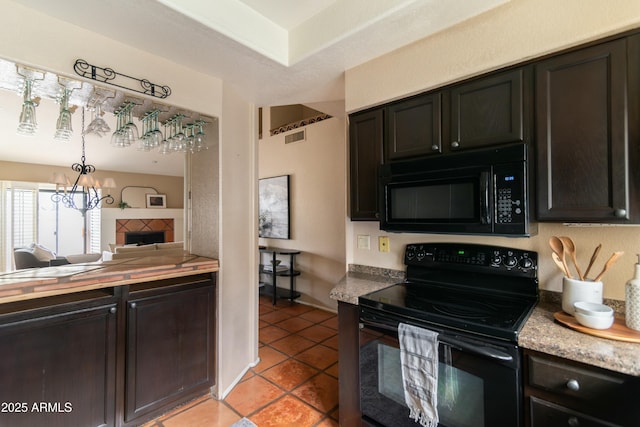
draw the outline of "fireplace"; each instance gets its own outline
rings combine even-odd
[[[156,232],[162,234],[162,242],[174,242],[174,220],[170,218],[160,219],[135,219],[116,219],[116,244],[129,244],[129,240],[124,237],[130,233],[144,233],[146,234]],[[134,240],[132,243],[136,244],[139,242]],[[157,243],[156,241],[146,242],[149,243]]]
[[[125,232],[125,244],[128,245],[135,244],[140,245],[144,245],[156,243],[165,243],[165,231],[131,231],[129,232]]]

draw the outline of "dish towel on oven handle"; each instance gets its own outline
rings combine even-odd
[[[398,331],[403,382],[405,401],[410,410],[410,418],[418,422],[425,427],[437,427],[439,421],[437,409],[438,361],[438,333],[399,322]]]

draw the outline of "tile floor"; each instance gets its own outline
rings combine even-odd
[[[145,427],[227,427],[243,417],[250,419],[259,427],[338,427],[338,359],[337,314],[304,305],[281,300],[274,307],[269,298],[260,297],[259,351],[261,362],[247,373],[223,402],[204,396],[181,407],[145,425]]]

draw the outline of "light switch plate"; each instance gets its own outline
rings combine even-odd
[[[357,248],[359,249],[370,250],[370,236],[368,235],[358,235],[357,238]]]

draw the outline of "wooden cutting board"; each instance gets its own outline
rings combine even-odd
[[[586,327],[578,323],[574,317],[562,311],[554,312],[554,317],[557,321],[570,328],[590,335],[613,340],[637,343],[640,343],[640,331],[636,331],[628,328],[626,326],[624,317],[616,315],[613,324],[609,329],[603,330],[594,329]]]

